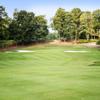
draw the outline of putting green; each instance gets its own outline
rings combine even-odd
[[[12,53],[0,52],[0,100],[100,100],[100,50],[95,48],[89,48],[78,46],[59,46],[46,45],[42,46],[36,46],[24,48],[22,49],[25,50],[35,51],[36,52],[22,53],[18,53],[11,51],[9,51],[14,53]],[[82,52],[75,53],[71,52],[73,53],[63,52],[66,51],[70,51],[68,50],[75,51],[89,51],[89,52],[80,53]]]

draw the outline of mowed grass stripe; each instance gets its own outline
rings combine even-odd
[[[100,58],[100,53],[98,49],[93,49],[77,46],[71,47],[73,46],[57,46],[47,45],[43,47],[42,46],[38,47],[32,47],[24,48],[22,49],[29,50],[34,50],[37,52],[29,53],[11,53],[7,54],[3,53],[0,53],[0,100],[99,100],[100,98],[100,70],[99,60]],[[81,53],[64,53],[64,50],[87,50],[91,52]]]

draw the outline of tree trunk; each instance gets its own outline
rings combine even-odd
[[[87,42],[89,39],[89,34],[86,34]]]
[[[78,32],[76,30],[75,37],[75,43],[77,43],[78,37]]]

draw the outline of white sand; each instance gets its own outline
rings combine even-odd
[[[79,51],[71,50],[67,50],[63,52],[74,53],[84,53],[89,51]],[[34,52],[36,51],[26,50],[16,50],[16,52],[23,53],[28,53],[31,52],[29,53]],[[13,53],[15,52],[8,51],[5,53]]]
[[[31,52],[29,53],[34,52],[36,51],[26,50],[17,50],[15,51],[7,51],[4,53],[17,53],[15,52],[20,53],[28,53]]]
[[[73,50],[69,50],[68,51],[64,51],[64,52],[68,52],[71,53],[69,52],[74,53],[76,52],[77,53],[84,53],[89,51],[77,51]]]
[[[26,50],[17,50],[17,52],[25,53],[26,52],[34,52],[36,51]]]

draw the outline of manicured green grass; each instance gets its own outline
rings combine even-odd
[[[1,52],[0,55],[0,100],[100,100],[100,50],[98,49],[88,48],[77,46],[59,46],[46,45],[42,46],[36,46],[25,48],[22,49],[27,50],[32,50],[36,52],[28,53],[19,53],[15,52],[9,53]],[[83,53],[71,53],[63,52],[66,50],[84,50],[89,52]]]

